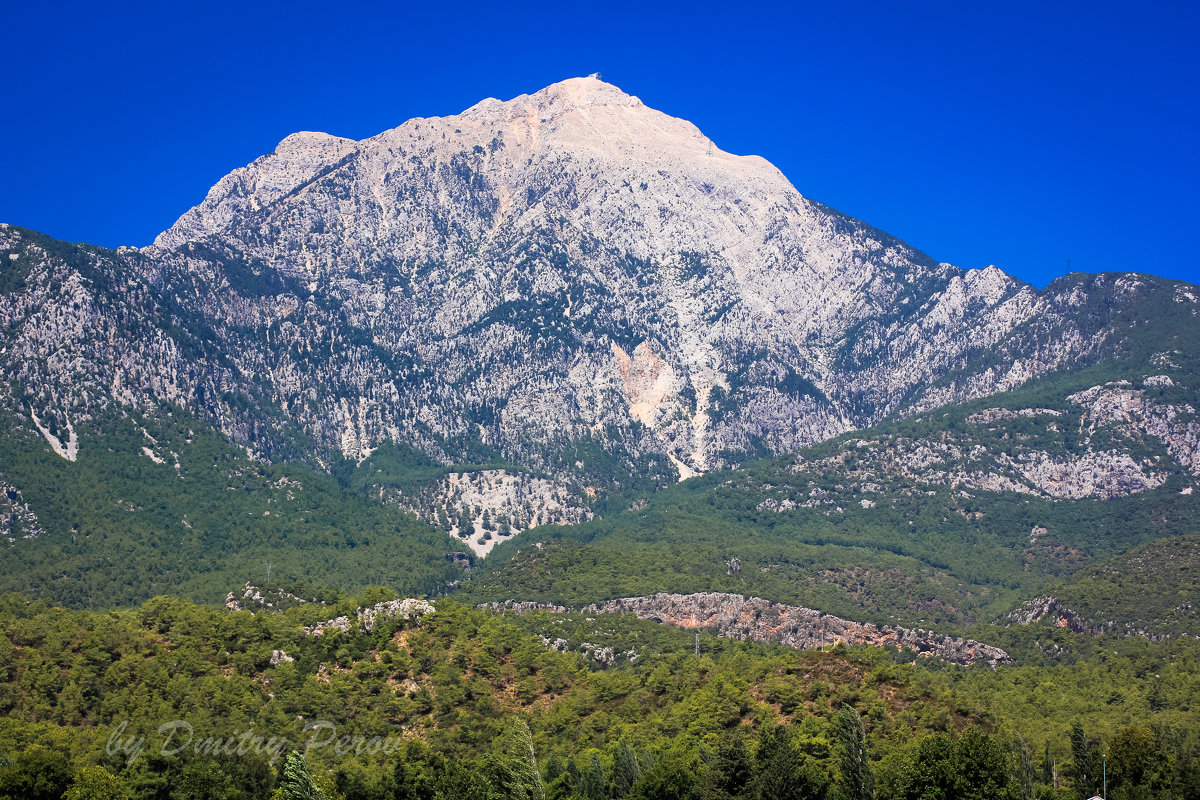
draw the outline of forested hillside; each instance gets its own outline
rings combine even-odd
[[[1182,635],[1200,636],[1200,534],[1157,540],[1107,561],[1083,570],[1065,584],[1049,587],[1047,595],[1027,601],[1005,617],[1006,621],[1028,622],[1048,619],[1077,631],[1133,636],[1146,636],[1157,640]]]
[[[389,596],[378,590],[358,598],[275,611],[230,613],[163,597],[122,613],[73,612],[10,595],[0,605],[1,794],[13,800],[45,797],[250,798],[305,796],[373,800],[400,798],[811,798],[876,797],[1083,798],[1097,791],[1097,757],[1106,752],[1110,797],[1197,797],[1200,792],[1200,661],[1196,641],[1157,645],[1118,639],[1103,643],[1053,628],[1013,629],[1009,647],[1027,647],[1032,664],[999,670],[905,665],[883,650],[804,652],[702,636],[695,656],[692,636],[628,617],[566,618],[548,614],[500,618],[447,601],[376,606],[364,617],[355,611]],[[580,653],[591,643],[634,654],[608,667]],[[345,628],[303,629],[341,615],[352,620]],[[322,794],[288,794],[309,780]],[[559,653],[538,638],[557,635]]]
[[[215,605],[248,580],[263,581],[269,568],[274,578],[326,588],[356,589],[371,583],[385,583],[407,592],[435,593],[463,576],[462,568],[445,557],[466,548],[409,515],[342,487],[333,477],[298,464],[273,465],[250,457],[190,414],[165,405],[145,415],[106,414],[76,426],[77,452],[70,461],[49,450],[43,437],[15,425],[12,416],[0,416],[5,456],[0,471],[0,516],[9,520],[0,589],[24,592],[76,607],[122,608],[166,592]]]

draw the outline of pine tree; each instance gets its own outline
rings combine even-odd
[[[1025,740],[1019,736],[1013,736],[1009,742],[1010,782],[1018,787],[1023,800],[1031,800],[1033,796],[1035,776],[1033,757]]]
[[[1042,768],[1042,783],[1053,788],[1057,788],[1057,774],[1055,762],[1051,749],[1049,740],[1045,746]]]
[[[579,793],[582,783],[582,774],[573,755],[568,758],[565,772],[565,776],[567,785],[573,793]]]
[[[501,748],[488,758],[488,767],[492,777],[493,786],[504,796],[513,800],[545,800],[545,794],[537,764],[536,752],[529,727],[523,719],[517,718],[511,725]]]
[[[598,753],[592,752],[588,765],[582,772],[579,784],[576,793],[585,800],[607,800],[606,782],[603,767]]]
[[[754,779],[752,796],[760,800],[805,800],[825,797],[828,788],[827,780],[819,770],[807,763],[795,745],[790,731],[783,726],[765,726],[760,733],[758,748],[755,755],[756,774]]]
[[[621,798],[626,796],[640,775],[641,769],[635,752],[625,739],[621,739],[616,749],[613,765],[610,796],[614,798]]]
[[[292,750],[288,755],[285,760],[278,787],[280,800],[327,800],[326,796],[316,785],[306,767],[303,754],[296,750]]]
[[[545,782],[552,783],[564,774],[565,766],[557,754],[553,753],[547,759],[544,772]]]
[[[754,769],[746,743],[746,735],[741,727],[722,732],[717,742],[717,751],[709,767],[709,783],[721,798],[736,798],[744,795],[754,775]]]
[[[1090,744],[1081,723],[1077,721],[1073,725],[1070,737],[1072,751],[1073,767],[1072,772],[1074,785],[1080,800],[1085,800],[1095,794],[1096,777],[1092,770],[1092,756]]]
[[[852,706],[843,705],[834,719],[832,729],[833,736],[838,746],[838,763],[840,771],[839,794],[846,800],[873,800],[875,792],[874,774],[867,754],[864,728],[860,716]]]

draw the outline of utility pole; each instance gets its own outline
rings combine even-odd
[[[695,634],[694,645],[695,649],[694,651],[697,658],[700,656],[700,636],[698,630]]]
[[[266,582],[269,586],[270,579],[270,575],[272,564],[268,561],[266,564]]]
[[[1107,800],[1107,781],[1106,772],[1107,756],[1106,752],[1103,756],[1102,770],[1103,780],[1103,795],[1104,800]]]

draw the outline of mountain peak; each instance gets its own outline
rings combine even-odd
[[[520,95],[507,101],[488,98],[467,109],[462,116],[471,119],[480,119],[494,116],[505,111],[530,113],[535,110],[548,117],[555,116],[572,110],[596,107],[643,107],[643,103],[638,97],[627,94],[619,88],[600,79],[597,73],[591,76],[570,78],[550,85],[534,93]]]
[[[532,98],[543,99],[548,106],[563,104],[573,107],[590,106],[618,106],[635,107],[644,105],[638,97],[628,94],[616,86],[600,79],[598,73],[590,76],[571,78],[552,84],[533,94]]]
[[[354,146],[353,140],[322,132],[300,131],[289,135],[279,142],[274,151],[276,155],[289,155],[316,150],[341,150]]]

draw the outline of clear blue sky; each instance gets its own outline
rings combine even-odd
[[[487,95],[506,99],[568,77],[596,72],[653,107],[691,120],[728,152],[760,154],[778,165],[802,193],[884,229],[942,260],[973,268],[992,263],[1039,286],[1070,269],[1086,271],[1135,270],[1198,281],[1198,47],[1199,14],[1195,3],[971,3],[831,2],[749,6],[568,3],[541,4],[225,2],[9,4],[0,27],[0,73],[5,76],[0,128],[0,219],[63,238],[107,245],[145,245],[229,171],[272,149],[289,132],[312,129],[362,139],[416,116],[455,114]]]

